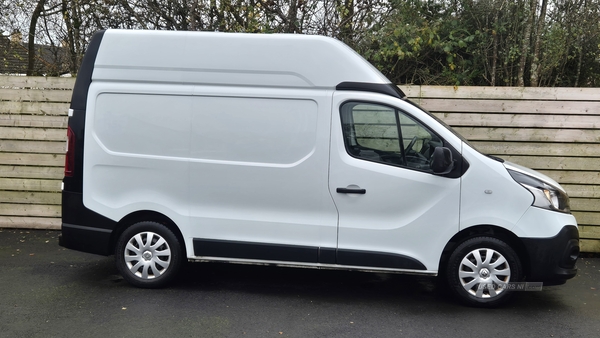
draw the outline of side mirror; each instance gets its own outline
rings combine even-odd
[[[452,153],[449,148],[443,147],[436,147],[431,158],[431,162],[430,167],[434,174],[441,175],[447,174],[454,169],[454,161],[452,157]]]

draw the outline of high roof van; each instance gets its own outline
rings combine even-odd
[[[492,307],[506,301],[524,283],[560,284],[575,276],[579,247],[577,222],[569,210],[569,198],[559,183],[537,172],[478,152],[469,142],[431,114],[409,101],[402,91],[354,51],[336,39],[306,35],[108,30],[94,34],[76,80],[69,112],[68,141],[62,196],[62,232],[59,243],[66,248],[115,257],[118,269],[126,281],[138,287],[162,287],[172,280],[184,261],[209,261],[414,274],[443,277],[454,294],[467,304]]]

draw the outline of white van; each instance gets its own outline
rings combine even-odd
[[[94,35],[77,77],[69,113],[68,144],[62,198],[62,247],[116,257],[117,267],[129,283],[142,287],[160,287],[171,281],[184,260],[227,262],[417,274],[444,277],[460,299],[472,305],[493,306],[505,301],[518,281],[560,284],[575,276],[579,247],[577,222],[570,212],[568,195],[555,181],[529,169],[481,154],[448,126],[406,99],[404,94],[363,58],[338,40],[319,36],[234,34],[226,33],[107,30]]]

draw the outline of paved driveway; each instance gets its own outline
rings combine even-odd
[[[160,290],[145,290],[131,287],[118,276],[112,258],[81,253],[61,248],[57,243],[58,232],[46,231],[0,230],[0,337],[308,337],[544,337],[600,337],[600,258],[584,258],[579,261],[580,274],[564,286],[546,287],[540,292],[521,292],[513,302],[504,308],[487,310],[464,307],[445,295],[442,287],[436,287],[433,278],[353,272],[216,264],[189,264],[172,287]]]

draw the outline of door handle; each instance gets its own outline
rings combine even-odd
[[[366,189],[360,189],[342,188],[337,188],[336,191],[337,193],[354,194],[366,194]]]

